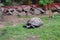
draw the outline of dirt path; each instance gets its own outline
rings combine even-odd
[[[3,21],[0,21],[0,28],[2,28],[6,25],[11,25],[15,26],[20,23],[26,23],[29,18],[19,18],[15,16],[4,16]]]

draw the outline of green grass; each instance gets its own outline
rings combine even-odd
[[[29,37],[35,36],[39,36],[40,37],[36,39],[39,40],[60,40],[60,16],[59,15],[55,15],[54,19],[49,19],[46,17],[45,16],[41,17],[42,21],[43,19],[44,25],[38,28],[32,29],[28,29],[21,27],[25,24],[18,24],[18,25],[14,27],[10,26],[5,27],[7,28],[0,29],[0,40],[25,40]],[[4,29],[6,33],[3,35],[2,36],[2,32],[4,32]]]

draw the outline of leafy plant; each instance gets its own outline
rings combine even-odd
[[[52,10],[50,9],[52,9],[51,5],[53,2],[53,0],[39,0],[39,4],[43,5],[44,7],[45,5],[46,12],[48,12],[49,9],[49,14],[47,16],[50,18],[52,18]],[[47,4],[49,7],[50,8],[47,8]],[[46,14],[47,14],[47,13],[46,13]]]
[[[4,5],[7,6],[11,5],[11,2],[5,2]]]
[[[51,0],[39,0],[39,4],[44,5],[45,7],[45,5],[53,3],[53,1]]]
[[[12,5],[12,1],[10,0],[6,0],[6,2],[2,3],[6,6]]]

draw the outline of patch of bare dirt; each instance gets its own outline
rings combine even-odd
[[[0,28],[4,27],[6,25],[11,25],[15,26],[20,23],[26,23],[29,18],[19,18],[16,16],[4,16],[3,21],[0,21]]]
[[[0,28],[3,28],[5,26],[2,24],[0,24]]]
[[[5,26],[3,24],[5,23],[1,22],[0,23],[0,28],[3,28]]]

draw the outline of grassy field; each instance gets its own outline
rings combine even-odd
[[[29,29],[23,28],[24,23],[23,25],[22,23],[17,25],[18,26],[12,27],[13,26],[8,26],[5,28],[0,29],[0,40],[60,40],[60,15],[55,15],[54,19],[49,19],[46,17],[45,16],[41,17],[39,17],[43,20],[44,24],[44,25],[38,28],[33,29]]]

